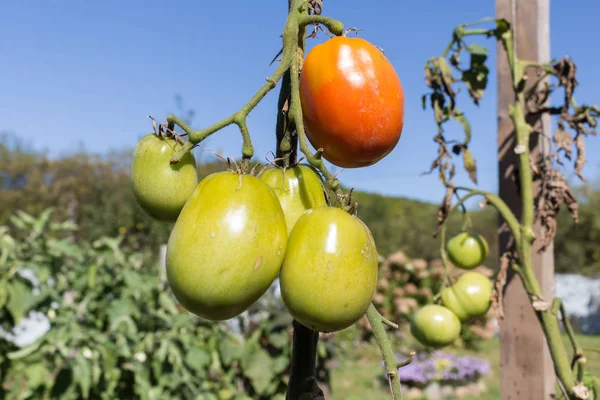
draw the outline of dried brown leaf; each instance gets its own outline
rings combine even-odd
[[[578,203],[563,174],[552,166],[551,157],[545,157],[538,165],[538,175],[542,180],[541,190],[537,198],[536,211],[536,216],[544,228],[544,236],[539,238],[542,242],[540,251],[544,251],[552,241],[556,233],[557,226],[556,217],[562,204],[565,204],[575,221],[578,222]]]
[[[578,134],[575,140],[575,144],[577,152],[577,155],[574,168],[576,174],[581,180],[586,181],[582,173],[583,168],[586,164],[585,143],[584,137],[582,134]]]
[[[565,157],[570,160],[571,159],[572,151],[573,139],[570,133],[564,130],[563,124],[559,124],[554,134],[553,140],[556,146],[558,151],[564,151]]]
[[[445,195],[438,209],[437,216],[437,223],[436,230],[434,234],[434,238],[438,236],[442,226],[449,214],[452,207],[452,198],[454,194],[454,190],[451,186],[447,187]]]
[[[467,171],[471,180],[477,185],[477,169],[476,162],[472,155],[472,154],[469,149],[465,147],[464,149],[463,147],[463,162],[465,170]]]
[[[497,318],[500,320],[502,320],[504,316],[503,303],[503,291],[506,284],[507,275],[508,269],[511,264],[511,258],[510,253],[506,253],[501,256],[500,262],[500,266],[499,271],[496,277],[494,285],[494,291],[492,295],[492,309],[495,310]]]

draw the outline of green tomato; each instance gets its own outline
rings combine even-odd
[[[169,237],[166,259],[167,277],[173,293],[182,306],[192,313],[209,320],[225,320],[239,315],[264,294],[279,274],[287,246],[287,231],[284,214],[277,197],[269,187],[254,176],[237,174],[227,171],[212,174],[202,180],[184,207]]]
[[[363,316],[371,302],[376,288],[378,273],[378,259],[375,243],[371,233],[367,227],[361,220],[339,208],[331,207],[321,207],[308,210],[299,217],[289,236],[287,251],[280,275],[280,284],[283,302],[293,317],[300,323],[313,331],[332,332],[344,329],[355,323]]]
[[[416,312],[413,317],[411,323],[411,334],[423,345],[435,348],[441,348],[454,342],[459,336],[461,328],[461,323],[455,314],[447,308],[439,305],[431,304],[423,307]]]
[[[460,276],[458,280],[451,286],[443,289],[441,294],[442,302],[445,306],[457,315],[461,322],[465,322],[473,318],[477,318],[486,314],[491,304],[491,298],[493,291],[493,284],[485,275],[475,272],[467,272]]]
[[[154,134],[149,134],[140,139],[134,151],[131,172],[131,179],[133,192],[138,203],[145,212],[157,220],[174,222],[198,184],[198,180],[195,159],[192,153],[188,152],[184,155],[179,163],[171,165],[170,161],[172,154],[182,146],[173,139],[160,137]]]
[[[261,180],[271,187],[279,199],[286,217],[286,221],[289,234],[302,213],[309,209],[327,205],[322,182],[320,176],[311,166],[299,164],[292,168],[286,169],[285,172],[282,168],[274,167],[266,170],[260,175]]]
[[[487,256],[489,251],[487,242],[484,237],[478,234],[473,234],[466,232],[462,232],[457,235],[448,241],[447,248],[448,256],[453,265],[459,268],[466,269],[472,269],[482,264]]]

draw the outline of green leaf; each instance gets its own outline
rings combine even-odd
[[[454,119],[460,124],[461,124],[465,133],[465,139],[463,143],[464,147],[468,145],[471,139],[472,133],[470,123],[469,121],[463,113],[457,109],[455,109],[454,112]]]
[[[288,356],[287,355],[283,355],[273,359],[273,363],[272,361],[274,372],[279,373],[285,370],[290,364],[290,360]]]
[[[40,386],[44,386],[47,384],[50,377],[50,373],[44,365],[40,363],[36,363],[27,366],[25,370],[25,375],[27,378],[27,384],[30,388],[34,389]]]
[[[468,52],[472,55],[487,57],[488,55],[488,49],[485,47],[475,43],[471,43],[467,48]]]
[[[505,19],[497,19],[496,22],[496,36],[501,37],[506,37],[510,30],[510,23]]]
[[[80,262],[83,262],[84,256],[81,248],[76,245],[71,243],[66,239],[57,239],[51,238],[47,240],[46,245],[50,254],[55,257],[71,257],[75,259]]]
[[[211,358],[210,354],[201,348],[190,348],[187,352],[185,359],[186,364],[196,371],[196,372],[201,379],[206,376],[207,369],[211,362]]]
[[[34,240],[38,238],[46,229],[49,223],[51,215],[54,211],[53,206],[44,210],[40,215],[37,220],[34,221],[32,225],[32,231],[29,237],[29,240]]]
[[[269,387],[276,374],[272,361],[268,353],[263,348],[255,348],[254,350],[247,353],[242,359],[242,366],[244,373],[250,380],[255,391],[260,395],[267,395]]]
[[[287,331],[282,330],[277,332],[272,332],[268,335],[268,339],[271,344],[275,347],[280,349],[288,346],[289,340],[289,335]]]
[[[32,287],[20,279],[13,279],[7,288],[8,294],[8,300],[6,307],[13,319],[15,325],[18,325],[23,318],[27,315],[31,307],[35,304],[37,300],[32,292]]]
[[[5,305],[7,301],[8,297],[7,283],[4,281],[0,281],[0,309],[2,309]]]
[[[181,352],[178,346],[173,342],[169,342],[168,351],[168,356],[167,358],[170,363],[176,368],[182,365],[183,361]]]
[[[82,353],[78,352],[74,359],[75,363],[75,367],[73,369],[73,376],[74,380],[80,388],[82,397],[85,399],[89,398],[92,380],[92,373],[90,365],[87,359],[83,357]]]
[[[108,316],[109,322],[111,326],[116,324],[116,321],[121,321],[125,317],[131,318],[132,317],[137,319],[141,317],[141,313],[135,301],[129,298],[122,298],[111,303],[107,312]]]
[[[239,352],[240,344],[235,341],[229,337],[224,337],[218,341],[217,346],[218,351],[223,365],[227,366],[231,365],[232,361],[238,356]]]
[[[37,340],[37,341],[16,351],[7,354],[7,357],[12,360],[15,360],[24,358],[37,351],[41,345],[43,341],[41,340]]]
[[[171,297],[166,293],[165,292],[161,292],[159,296],[159,305],[168,312],[173,315],[175,315],[179,313],[175,303]]]
[[[23,221],[26,225],[33,226],[38,221],[32,215],[22,210],[18,210],[17,209],[16,214],[21,221]]]

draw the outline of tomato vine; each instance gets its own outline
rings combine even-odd
[[[495,302],[502,318],[501,298],[508,268],[520,277],[546,338],[560,387],[567,399],[588,399],[593,385],[598,380],[588,375],[585,370],[586,360],[582,348],[578,345],[560,299],[545,300],[533,270],[532,257],[534,243],[540,243],[543,251],[556,233],[555,217],[563,203],[577,220],[577,203],[564,177],[555,165],[564,166],[563,157],[570,160],[573,145],[577,151],[574,163],[575,174],[582,178],[582,169],[585,162],[585,136],[594,135],[600,113],[597,105],[578,105],[572,95],[577,85],[575,64],[568,58],[546,64],[519,59],[516,54],[513,32],[509,22],[502,19],[487,18],[471,24],[460,25],[453,32],[452,39],[440,56],[428,60],[425,66],[427,85],[432,91],[422,97],[424,109],[428,98],[438,127],[434,140],[438,145],[438,154],[431,166],[430,172],[438,170],[441,181],[447,190],[438,212],[438,225],[435,235],[441,233],[442,241],[441,254],[447,270],[448,264],[445,243],[445,223],[452,212],[464,205],[465,201],[475,196],[481,196],[499,212],[512,236],[511,248],[501,257],[501,265],[495,286]],[[466,139],[453,145],[451,151],[457,155],[462,155],[464,168],[473,182],[477,184],[476,162],[469,148],[472,133],[469,121],[457,106],[455,83],[464,83],[473,102],[478,105],[486,86],[488,70],[486,66],[487,49],[476,44],[468,44],[465,39],[469,36],[482,36],[494,38],[505,51],[511,72],[514,101],[509,108],[509,115],[515,129],[515,152],[518,156],[515,175],[521,196],[522,214],[519,219],[499,196],[483,191],[454,185],[455,168],[443,128],[445,121],[456,120],[463,128]],[[555,145],[555,152],[534,159],[530,148],[530,138],[535,134],[542,134],[531,121],[544,114],[559,115],[558,123],[552,139]],[[561,319],[575,354],[569,362],[567,351],[560,338],[559,320]],[[552,93],[562,88],[564,104],[550,108],[547,103]],[[468,69],[461,69],[460,58],[465,51],[471,55]],[[538,221],[544,228],[544,237],[535,237],[533,227]],[[542,180],[542,192],[534,195],[533,180]],[[538,75],[532,78],[525,71],[531,67],[538,68]],[[489,22],[495,23],[493,28],[469,28]],[[456,195],[460,200],[452,206],[452,198]],[[554,85],[547,82],[547,78],[556,78]],[[461,74],[458,78],[454,75],[455,70]],[[461,197],[458,192],[468,192]]]

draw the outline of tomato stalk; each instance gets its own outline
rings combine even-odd
[[[290,37],[287,42],[293,46],[287,54],[298,54],[298,58],[290,63],[290,100],[288,114],[288,121],[296,129],[300,149],[310,165],[319,170],[324,177],[328,185],[339,198],[344,197],[344,193],[338,180],[326,167],[321,156],[322,149],[318,149],[314,155],[309,149],[303,122],[303,117],[300,99],[299,84],[300,63],[302,59],[301,55],[302,48],[294,46],[301,42],[299,36],[297,41],[292,41]],[[368,309],[366,314],[373,329],[384,360],[392,394],[392,399],[401,399],[400,377],[397,369],[409,363],[412,358],[400,364],[396,361],[390,341],[386,334],[384,324],[397,329],[397,325],[381,316],[372,303]],[[339,35],[343,34],[343,24],[321,16],[308,16],[302,13],[300,20],[302,24],[319,23],[323,24],[334,34]],[[302,0],[290,0],[290,15],[302,7],[302,3],[307,4]],[[284,32],[284,53],[285,55],[286,34],[295,33],[302,36],[304,41],[304,32],[287,29]],[[310,343],[295,341],[293,346],[301,346],[306,349],[310,349]],[[288,400],[296,399],[288,391]],[[296,362],[293,357],[292,366]],[[294,377],[290,379],[298,379]]]
[[[499,213],[506,222],[514,238],[517,258],[512,264],[513,271],[521,280],[545,335],[559,383],[566,397],[571,400],[587,398],[589,391],[582,383],[585,372],[586,361],[582,349],[577,343],[571,326],[560,299],[554,297],[550,303],[544,301],[540,285],[533,271],[532,253],[535,237],[533,231],[535,216],[534,210],[533,179],[530,162],[529,140],[534,128],[526,120],[525,108],[527,90],[535,90],[525,88],[525,69],[530,66],[541,67],[546,74],[553,74],[552,69],[534,62],[519,60],[516,55],[512,31],[510,28],[491,30],[483,29],[465,30],[465,25],[461,25],[454,32],[452,40],[446,48],[441,58],[445,58],[455,45],[466,47],[462,37],[473,35],[495,36],[506,52],[511,72],[514,95],[514,102],[508,111],[515,128],[516,140],[516,150],[518,154],[518,164],[522,213],[519,221],[504,201],[494,194],[463,187],[454,187],[444,177],[443,184],[455,192],[459,190],[465,190],[469,192],[459,200],[457,204],[449,209],[447,216],[465,203],[472,196],[483,196]],[[559,326],[561,319],[573,350],[574,355],[570,363],[565,346],[562,342]],[[445,254],[444,241],[441,250],[445,268],[448,269]],[[445,228],[446,216],[441,227],[442,238],[445,238]],[[437,119],[439,128],[444,121]],[[498,25],[506,23],[505,21],[497,21]]]

